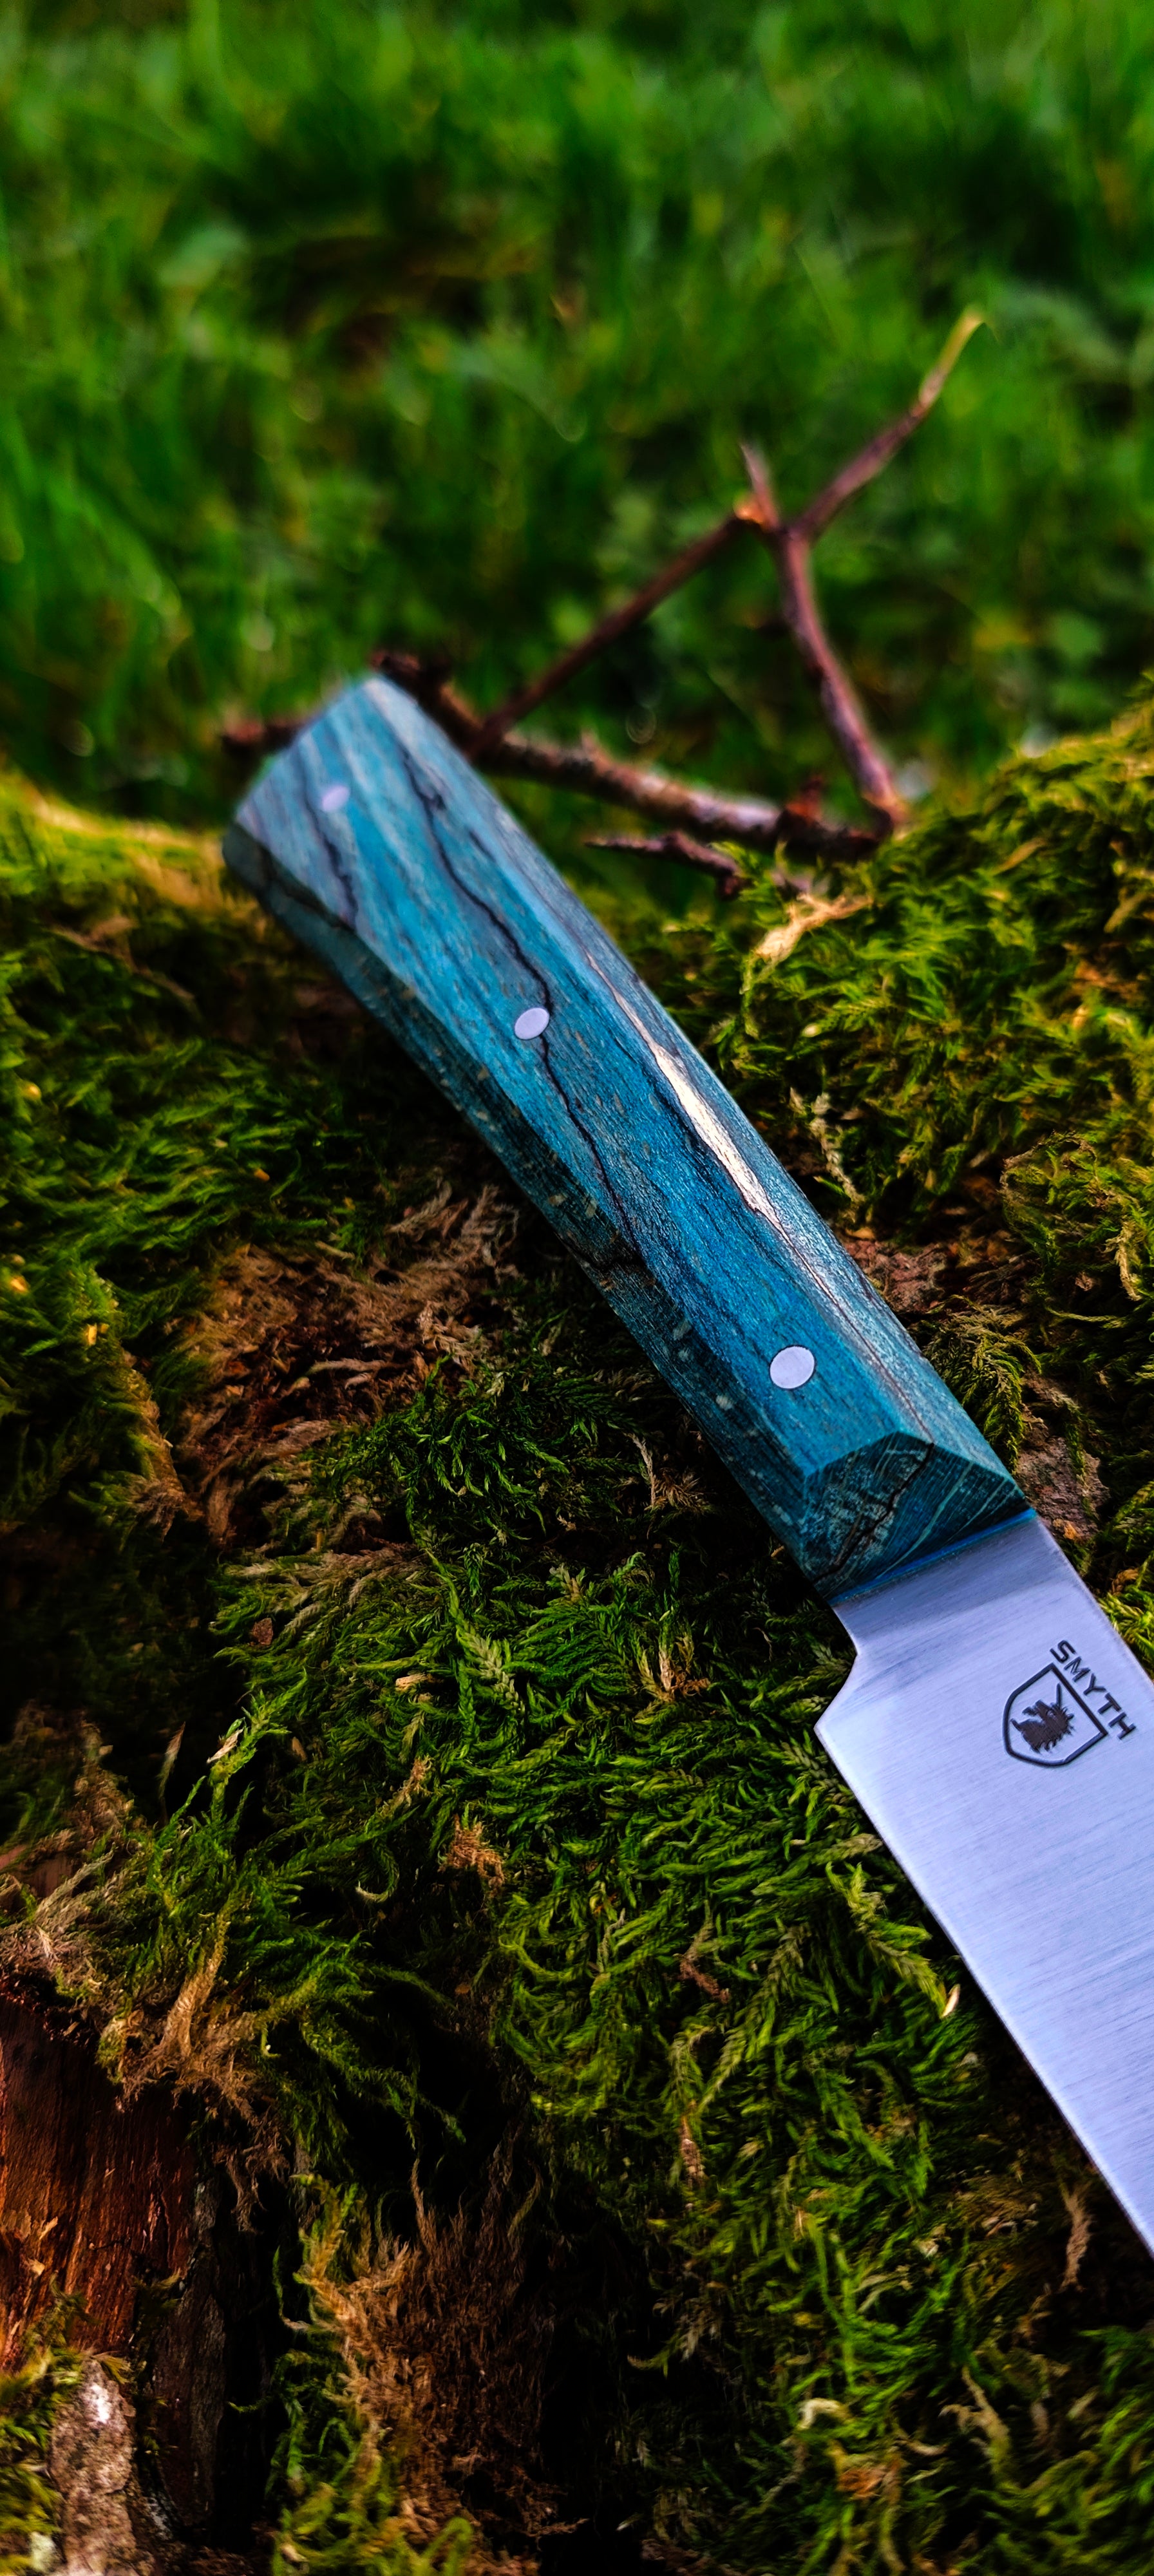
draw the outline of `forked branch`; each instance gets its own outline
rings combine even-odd
[[[908,409],[880,431],[791,519],[781,516],[764,459],[752,446],[743,450],[750,484],[731,510],[623,603],[598,620],[579,641],[484,717],[451,685],[446,665],[381,647],[372,662],[418,700],[473,763],[497,775],[520,776],[599,799],[660,823],[662,833],[646,842],[608,836],[594,846],[633,848],[709,871],[724,894],[738,891],[744,880],[737,860],[718,842],[769,854],[787,845],[851,862],[875,844],[878,834],[824,820],[808,791],[781,807],[755,797],[729,795],[616,759],[587,733],[578,744],[558,743],[512,730],[517,720],[540,704],[718,555],[747,527],[757,534],[775,559],[781,590],[781,621],[793,638],[850,774],[884,834],[908,821],[908,808],[822,622],[812,580],[811,548],[845,503],[881,471],[930,411],[982,317],[968,310],[960,318]],[[280,747],[298,727],[284,718],[266,726],[241,720],[223,740],[245,755]]]
[[[562,744],[514,733],[500,740],[484,766],[494,774],[525,777],[641,814],[666,826],[665,843],[686,830],[701,848],[721,840],[768,855],[786,845],[850,863],[875,846],[875,834],[824,819],[805,804],[778,806],[759,798],[734,796],[618,761],[587,735],[579,744]],[[372,665],[407,691],[470,759],[482,733],[482,719],[449,681],[444,666],[386,647],[372,654]],[[314,710],[292,717],[234,720],[220,735],[225,747],[246,762],[282,749],[313,720]],[[712,849],[709,864],[728,891],[738,891],[739,863]]]
[[[618,761],[588,735],[575,745],[561,744],[518,733],[503,737],[486,756],[485,767],[494,774],[532,778],[577,793],[588,794],[709,841],[731,841],[751,851],[770,853],[787,844],[851,862],[873,846],[876,836],[787,805],[779,807],[759,798],[734,796]],[[373,665],[411,693],[470,758],[476,760],[483,722],[436,665],[422,664],[413,656],[383,648],[372,655]]]
[[[910,407],[852,458],[803,511],[788,521],[780,516],[764,459],[752,446],[742,450],[751,482],[749,497],[737,505],[738,514],[754,525],[774,559],[778,570],[783,616],[807,673],[816,688],[826,722],[864,799],[888,831],[902,826],[910,815],[890,767],[871,733],[864,711],[827,635],[816,600],[811,571],[812,544],[850,497],[878,474],[926,416],[982,317],[972,310],[961,317]]]
[[[774,556],[781,585],[782,617],[819,696],[826,721],[859,791],[886,832],[908,820],[908,811],[890,767],[873,736],[861,705],[826,633],[815,596],[810,563],[812,546],[846,502],[880,473],[929,412],[982,317],[974,310],[963,313],[907,410],[877,433],[792,520],[780,517],[764,462],[756,450],[744,449],[750,487],[729,513],[616,609],[597,621],[583,638],[484,718],[469,754],[478,765],[493,768],[511,727],[639,622],[729,544],[743,525],[754,529]]]
[[[851,681],[839,662],[822,623],[811,578],[810,550],[796,523],[780,519],[764,461],[753,448],[743,450],[750,477],[750,498],[741,505],[742,513],[757,530],[774,556],[779,578],[783,616],[807,674],[817,691],[826,723],[865,802],[875,811],[885,832],[898,828],[908,820],[908,810],[888,762],[873,736]]]

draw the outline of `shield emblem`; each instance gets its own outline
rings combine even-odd
[[[1049,1664],[1011,1694],[1004,1711],[1003,1731],[1006,1750],[1015,1759],[1048,1768],[1066,1767],[1106,1738],[1106,1728],[1056,1665]]]

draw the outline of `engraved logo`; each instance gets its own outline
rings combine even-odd
[[[1065,1767],[1106,1739],[1106,1727],[1056,1664],[1051,1663],[1012,1693],[1005,1707],[1003,1726],[1005,1746],[1013,1758],[1045,1768]]]

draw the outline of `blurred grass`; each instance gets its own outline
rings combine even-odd
[[[1006,743],[1097,722],[1117,709],[1149,658],[1154,624],[1154,214],[1154,23],[1136,0],[1035,5],[823,0],[750,12],[727,1],[375,9],[355,0],[45,5],[0,19],[0,730],[16,762],[86,800],[188,821],[221,813],[236,788],[215,741],[225,711],[306,705],[384,638],[450,653],[486,703],[724,506],[740,482],[739,439],[765,441],[787,502],[798,500],[909,393],[962,303],[978,300],[990,318],[921,438],[825,539],[818,562],[829,615],[880,730],[901,761],[945,777],[986,764]],[[775,619],[772,570],[753,546],[713,569],[550,711],[556,723],[594,718],[619,742],[777,792],[831,757]]]

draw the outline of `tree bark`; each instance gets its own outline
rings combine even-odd
[[[0,1994],[0,2347],[10,2365],[48,2320],[88,2356],[78,2387],[56,2422],[48,2467],[61,2499],[61,2576],[244,2576],[268,2564],[261,2518],[270,2443],[268,2389],[277,2337],[270,2222],[242,2224],[228,2177],[203,2165],[181,2106],[159,2090],[124,2103],[99,2065],[93,2033],[42,1993],[23,1985]]]

